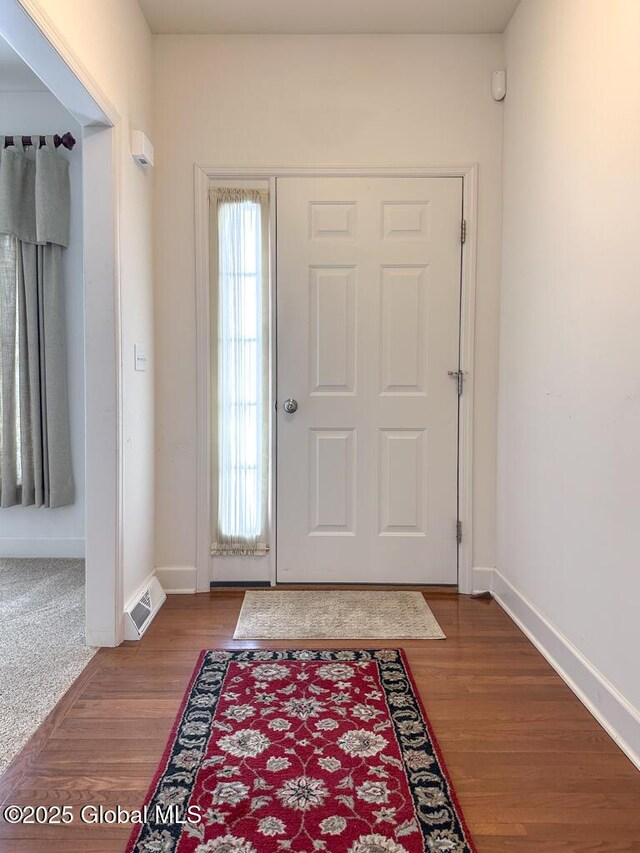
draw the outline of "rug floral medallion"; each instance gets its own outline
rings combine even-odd
[[[143,812],[146,821],[135,828],[127,849],[132,853],[311,853],[322,850],[337,853],[467,853],[475,850],[401,649],[376,650],[210,650],[202,653]]]

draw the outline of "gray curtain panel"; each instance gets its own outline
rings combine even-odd
[[[56,153],[52,137],[46,137],[46,145],[35,152],[35,158],[25,156],[19,136],[14,136],[15,145],[4,149],[4,137],[0,138],[0,507],[33,506],[60,507],[74,502],[74,490],[70,445],[62,252],[69,242],[70,195],[68,163]]]

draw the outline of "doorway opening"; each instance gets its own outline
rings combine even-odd
[[[7,0],[3,5],[0,35],[47,90],[77,123],[81,151],[81,193],[79,238],[81,245],[78,277],[83,298],[84,333],[82,344],[73,351],[73,369],[84,376],[84,526],[86,645],[91,646],[115,646],[121,642],[123,617],[121,563],[121,481],[120,354],[119,285],[116,220],[118,114],[45,16],[35,9],[29,15],[18,0]],[[38,127],[30,127],[29,132],[39,131]]]
[[[420,230],[433,225],[434,202],[426,207],[429,217],[422,222],[426,186],[424,179],[451,178],[457,196],[449,209],[456,214],[450,225],[451,270],[455,267],[454,299],[451,312],[454,346],[450,357],[445,354],[446,368],[442,394],[451,393],[453,418],[443,434],[455,433],[452,469],[453,486],[449,503],[453,505],[447,529],[453,557],[448,563],[451,579],[463,593],[471,590],[471,552],[472,528],[471,507],[473,323],[475,268],[476,167],[472,165],[449,169],[295,169],[239,169],[195,168],[196,200],[198,335],[198,521],[197,588],[202,592],[212,584],[247,582],[275,584],[289,581],[280,561],[284,553],[282,523],[283,465],[297,482],[301,471],[307,479],[302,495],[292,492],[291,507],[299,507],[304,535],[291,549],[295,563],[301,567],[303,582],[327,582],[322,568],[331,560],[325,557],[319,559],[320,573],[308,574],[309,559],[299,559],[299,542],[325,545],[332,539],[348,547],[357,537],[349,530],[322,530],[322,525],[336,526],[337,511],[342,513],[339,524],[345,525],[345,507],[354,505],[345,476],[354,433],[342,415],[335,424],[328,422],[327,403],[347,404],[355,399],[349,371],[367,359],[376,364],[379,379],[383,369],[390,380],[395,369],[401,381],[387,381],[387,387],[378,386],[376,396],[392,409],[404,395],[415,409],[418,399],[429,395],[414,386],[409,394],[395,386],[406,381],[409,361],[418,354],[418,372],[426,363],[419,339],[411,342],[397,337],[406,319],[414,313],[410,306],[415,303],[422,310],[421,295],[429,291],[418,268],[434,271],[436,262],[414,257],[420,243]],[[271,198],[271,265],[275,273],[271,312],[272,346],[271,397],[271,458],[278,461],[277,474],[270,487],[271,513],[270,539],[274,546],[263,558],[243,557],[242,571],[235,565],[231,568],[229,558],[210,554],[212,486],[207,473],[211,471],[211,369],[209,355],[212,347],[211,304],[210,224],[209,189],[222,181],[231,184],[242,182],[267,181]],[[377,472],[383,470],[380,461],[387,459],[386,472],[375,479],[376,485],[383,480],[388,496],[399,495],[394,505],[383,506],[379,495],[370,517],[369,530],[374,525],[375,547],[399,548],[402,539],[425,540],[424,532],[416,528],[415,511],[420,509],[420,484],[411,473],[422,462],[421,449],[425,443],[425,426],[395,423],[388,414],[378,428],[378,442],[368,441]],[[354,265],[344,254],[348,245],[352,251],[357,242],[354,237],[337,233],[352,228],[348,209],[359,181],[369,189],[379,183],[381,195],[378,199],[380,210],[369,214],[377,223],[370,233],[412,253],[379,264],[383,274],[376,278],[377,297],[371,301],[378,315],[368,331],[359,331],[372,341],[374,332],[387,336],[387,356],[367,358],[344,337],[335,348],[327,345],[336,329],[353,328],[353,292],[362,299],[362,293],[350,283],[347,267]],[[321,258],[317,261],[293,259],[292,264],[299,263],[301,269],[285,272],[289,282],[297,281],[298,309],[292,310],[286,324],[282,300],[290,305],[292,293],[286,293],[282,267],[289,262],[279,248],[303,245],[305,241],[328,250],[330,242],[342,255]],[[311,197],[302,200],[302,208],[291,216],[306,239],[283,240],[282,200],[288,188],[303,181],[325,193],[314,210]],[[300,399],[282,385],[287,364],[300,372],[302,391],[309,397],[304,409],[314,404],[321,413],[321,425],[302,424]],[[307,439],[299,441],[299,453],[307,452],[307,459],[299,465],[282,444],[283,428],[298,423]],[[313,365],[293,353],[283,354],[282,347],[293,340],[309,342],[316,333],[316,357]],[[310,530],[309,494],[317,495],[319,485],[326,490],[317,509],[329,508],[317,531]],[[369,578],[333,577],[329,582],[399,582],[382,568],[382,573]],[[311,439],[315,439],[316,457],[315,471],[326,477],[323,484],[312,480],[314,468],[308,459]],[[328,321],[317,339],[318,317],[310,322],[309,305],[313,304]],[[409,491],[419,499],[411,507],[402,496],[405,477],[411,479]],[[342,477],[339,487],[327,484],[326,474],[330,466]],[[318,368],[334,383],[343,385],[337,390],[313,379],[318,380]],[[464,393],[457,402],[458,376],[448,377],[449,370],[464,377]],[[352,182],[348,194],[340,196],[335,179]],[[296,414],[286,412],[282,406],[289,397],[298,403]],[[399,180],[399,195],[388,194],[391,184],[380,179]],[[424,563],[415,562],[425,584],[429,582]],[[420,198],[405,195],[412,179]],[[457,542],[460,521],[463,527],[462,542]],[[367,441],[360,439],[360,453],[365,452]],[[373,250],[369,246],[361,256],[371,256]],[[404,350],[393,344],[394,333]],[[406,363],[398,363],[398,351]],[[432,186],[445,187],[445,180]],[[329,460],[319,459],[323,451]],[[421,324],[414,324],[417,335]],[[436,565],[444,562],[436,557]],[[415,369],[412,381],[416,386]]]

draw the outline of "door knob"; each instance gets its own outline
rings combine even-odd
[[[296,412],[298,408],[298,404],[296,400],[292,398],[288,398],[283,405],[284,411],[289,414],[292,414]]]

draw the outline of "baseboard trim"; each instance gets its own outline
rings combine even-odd
[[[161,566],[156,568],[156,574],[166,594],[195,594],[197,585],[197,570],[195,566]]]
[[[495,570],[493,567],[474,567],[472,570],[472,594],[476,594],[489,591],[492,591],[493,583],[493,578]]]
[[[524,594],[519,590],[497,569],[473,568],[473,591],[491,591],[495,600],[518,626],[635,766],[640,770],[640,711],[633,706],[556,626],[552,624]]]
[[[113,636],[113,634],[107,631],[93,631],[87,627],[85,639],[85,644],[90,647],[104,647],[111,648],[115,647]]]
[[[0,539],[0,558],[85,558],[85,540],[81,538],[26,538],[6,537]]]

